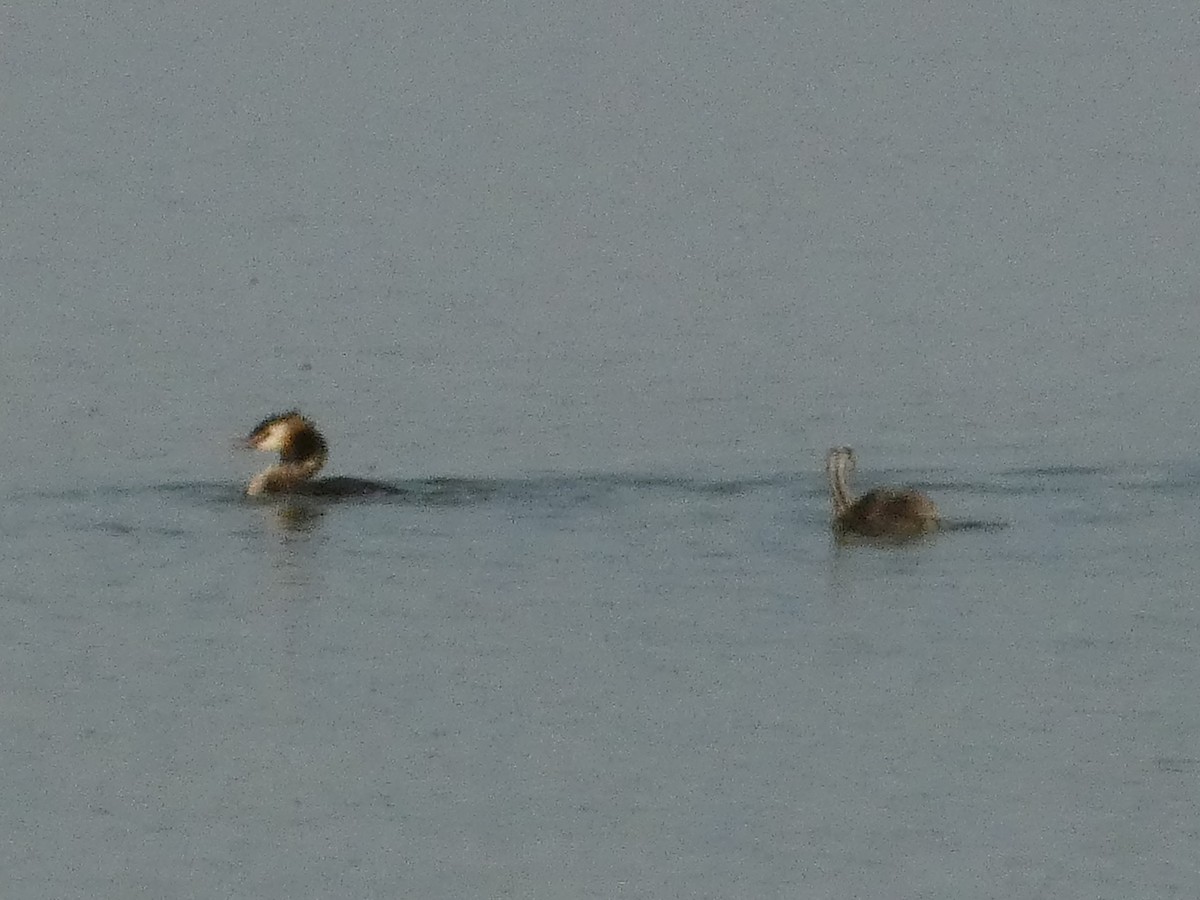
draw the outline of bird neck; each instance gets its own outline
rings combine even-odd
[[[851,455],[843,450],[835,450],[830,452],[827,462],[827,471],[829,478],[833,511],[835,516],[843,514],[853,504],[853,497],[848,486],[849,474],[853,464]]]

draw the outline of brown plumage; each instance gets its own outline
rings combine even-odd
[[[827,459],[827,472],[829,476],[833,509],[833,529],[840,536],[855,534],[871,537],[915,537],[937,530],[939,523],[939,513],[935,504],[926,495],[911,489],[874,488],[855,500],[850,492],[848,480],[855,467],[855,455],[850,447],[830,449]]]
[[[327,444],[313,422],[302,416],[297,409],[263,419],[244,441],[249,449],[279,452],[279,462],[256,475],[248,485],[246,493],[250,495],[294,492],[309,482],[323,466],[328,456]]]
[[[247,448],[279,453],[279,461],[256,475],[247,486],[246,493],[253,496],[268,494],[301,495],[328,498],[361,498],[373,496],[404,494],[404,489],[392,484],[350,477],[314,478],[327,461],[328,445],[314,423],[295,410],[263,419],[243,442]]]

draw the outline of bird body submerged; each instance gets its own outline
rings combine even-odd
[[[244,441],[246,448],[279,453],[279,461],[253,476],[245,492],[251,496],[270,494],[298,494],[312,496],[359,496],[380,493],[397,493],[400,489],[385,483],[346,477],[314,478],[328,460],[328,446],[323,436],[312,421],[303,416],[297,409],[263,419]]]
[[[935,503],[923,493],[910,489],[874,488],[855,500],[850,492],[848,480],[855,467],[855,457],[852,448],[842,447],[830,450],[827,459],[827,471],[830,482],[833,510],[833,529],[839,535],[856,534],[869,537],[914,537],[934,531],[939,527],[940,515]]]

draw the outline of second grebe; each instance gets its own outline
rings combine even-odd
[[[244,442],[246,448],[279,453],[279,461],[253,477],[246,489],[247,495],[278,494],[296,494],[322,496],[359,496],[380,493],[399,493],[400,489],[393,485],[361,479],[341,477],[314,479],[328,458],[328,445],[312,421],[306,418],[296,409],[265,419],[254,428]]]
[[[827,458],[827,471],[830,482],[833,510],[833,528],[838,535],[855,534],[872,537],[914,537],[934,531],[939,527],[939,512],[932,500],[920,492],[908,489],[874,488],[858,499],[852,497],[848,484],[849,475],[854,471],[855,459],[853,450],[848,447],[830,449]]]

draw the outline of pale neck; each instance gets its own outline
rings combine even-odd
[[[321,469],[325,462],[326,455],[321,453],[299,461],[275,464],[254,476],[247,488],[247,493],[251,495],[270,493],[285,492],[310,479]]]
[[[849,471],[852,465],[852,457],[844,450],[832,450],[829,455],[827,461],[827,471],[829,478],[833,510],[835,515],[841,515],[852,505],[853,499],[848,483]]]

